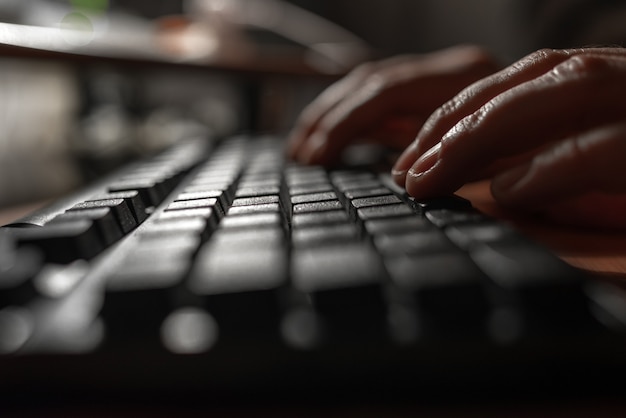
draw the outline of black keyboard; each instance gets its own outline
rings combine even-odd
[[[364,398],[440,393],[475,396],[518,387],[567,391],[580,387],[582,376],[594,385],[606,374],[624,372],[624,330],[626,301],[618,289],[582,274],[505,224],[479,213],[468,201],[456,196],[420,201],[408,197],[383,174],[361,166],[334,170],[285,163],[278,139],[238,137],[219,142],[189,140],[135,165],[0,230],[0,399],[14,401],[102,396],[155,400],[155,394],[166,394],[167,399],[199,394],[203,402],[245,398],[320,399],[334,396]]]

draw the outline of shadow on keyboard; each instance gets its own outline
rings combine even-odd
[[[624,370],[625,301],[617,290],[586,276],[502,222],[485,216],[458,196],[416,202],[404,194],[387,177],[361,167],[330,170],[284,163],[281,142],[275,139],[238,137],[217,144],[201,140],[184,142],[152,158],[130,166],[100,182],[0,230],[0,365],[3,376],[1,399],[17,403],[35,397],[53,403],[62,398],[155,400],[155,394],[165,395],[163,402],[200,395],[196,402],[218,403],[248,399],[332,400],[339,399],[421,399],[530,396],[574,396],[584,390],[607,390],[598,381]]]

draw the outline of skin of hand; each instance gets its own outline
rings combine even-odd
[[[289,157],[302,163],[313,164],[331,164],[340,160],[341,153],[348,144],[360,140],[372,140],[401,150],[411,143],[430,114],[466,86],[496,71],[499,67],[486,51],[476,46],[459,46],[430,54],[401,56],[377,62],[364,64],[327,89],[303,111],[290,136],[287,150]]]
[[[399,158],[392,171],[396,182],[404,186],[410,195],[420,198],[452,193],[465,183],[482,178],[492,178],[492,193],[495,199],[505,206],[544,213],[558,220],[581,225],[626,228],[626,100],[623,93],[626,89],[626,48],[590,48],[584,49],[538,51],[502,70],[471,85],[434,111],[413,141]]]

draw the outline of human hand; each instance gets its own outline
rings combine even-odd
[[[362,139],[368,139],[401,149],[405,148],[414,138],[428,116],[439,106],[469,84],[495,71],[497,66],[487,53],[478,47],[461,46],[426,55],[401,56],[378,62],[362,65],[323,93],[305,109],[290,136],[288,153],[291,158],[304,163],[315,164],[326,164],[338,160],[342,151],[349,143]]]
[[[557,217],[562,209],[568,208],[570,218],[588,224],[616,224],[626,226],[626,87],[626,50],[619,48],[593,48],[569,50],[544,50],[531,54],[509,67],[470,86],[435,111],[422,128],[414,142],[406,149],[394,166],[393,173],[396,181],[416,198],[452,193],[465,183],[482,178],[492,178],[492,195],[502,204],[519,209],[544,211]],[[603,204],[598,207],[595,197],[602,194]],[[575,219],[598,215],[605,219]]]

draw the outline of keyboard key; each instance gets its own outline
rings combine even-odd
[[[280,316],[280,291],[287,282],[287,252],[284,246],[271,246],[248,248],[238,251],[213,245],[208,245],[199,252],[188,286],[192,292],[205,298],[207,311],[215,318],[224,340],[238,339],[273,340],[278,341]]]
[[[298,204],[293,206],[293,213],[296,214],[315,212],[332,211],[332,210],[343,209],[342,204],[337,200],[330,201],[325,201],[309,203],[304,203]]]
[[[216,208],[218,203],[217,198],[202,198],[204,199],[186,200],[175,201],[169,204],[165,210],[166,211],[181,210],[203,208]]]
[[[405,216],[414,214],[411,208],[404,204],[398,204],[396,205],[390,205],[371,207],[362,208],[357,210],[357,218],[364,222],[369,220],[401,216]]]
[[[259,204],[255,205],[241,206],[231,207],[228,212],[228,215],[232,216],[241,215],[246,215],[260,213],[276,213],[280,212],[280,205],[277,203],[268,203],[266,204]]]
[[[235,199],[232,203],[233,207],[243,206],[260,205],[277,203],[281,202],[278,195],[270,195],[268,196],[264,196],[248,198],[241,198]]]
[[[124,199],[127,205],[132,212],[137,224],[142,223],[148,216],[144,203],[137,191],[129,191],[125,192],[114,192],[97,195],[90,198],[87,202],[114,199]]]
[[[137,221],[126,200],[121,198],[116,199],[112,199],[88,201],[77,204],[70,209],[70,211],[78,211],[90,209],[106,208],[110,208],[117,221],[124,235],[134,229],[137,225]]]
[[[516,325],[519,329],[514,337],[519,338],[525,333],[559,333],[571,331],[575,329],[581,330],[592,322],[587,301],[582,285],[582,275],[559,259],[539,247],[534,246],[526,241],[526,245],[512,244],[508,242],[495,242],[476,245],[470,248],[469,254],[478,267],[490,278],[493,284],[494,294],[499,300],[500,305],[508,307],[504,310],[517,318]]]
[[[399,217],[387,219],[378,219],[367,221],[364,223],[365,228],[370,235],[391,234],[408,231],[423,230],[433,227],[426,219],[415,216],[408,216],[406,217]]]
[[[367,337],[382,338],[386,331],[385,316],[386,308],[382,293],[382,281],[384,274],[380,260],[377,255],[368,245],[360,244],[293,249],[292,260],[292,268],[293,287],[311,297],[314,309],[321,317],[333,338],[340,340],[353,338],[357,340]]]
[[[304,213],[294,214],[292,218],[292,227],[300,227],[320,225],[330,224],[343,223],[348,221],[348,214],[344,211],[334,210],[332,211],[309,213]]]
[[[291,203],[295,205],[303,203],[315,203],[320,202],[337,200],[337,196],[336,193],[331,191],[332,192],[328,192],[314,193],[301,195],[291,196]]]
[[[457,251],[452,251],[418,256],[398,256],[387,259],[385,263],[391,278],[402,293],[408,292],[412,297],[419,316],[421,329],[418,331],[424,335],[486,335],[487,325],[487,316],[491,309],[483,274],[471,261],[467,255]]]
[[[67,263],[79,259],[90,259],[102,251],[106,246],[94,222],[87,219],[77,219],[69,221],[49,224],[39,228],[29,228],[14,230],[13,234],[19,245],[24,246],[31,245],[40,249],[45,255],[46,260],[59,263]]]
[[[438,252],[447,251],[454,248],[453,244],[449,240],[440,230],[433,228],[389,234],[379,234],[374,239],[374,243],[377,249],[384,255],[389,256],[405,254],[410,255],[434,253]]]
[[[224,218],[220,224],[220,228],[252,228],[266,226],[282,226],[283,222],[282,215],[279,213],[259,213],[255,214],[232,216],[228,216]]]
[[[289,186],[288,189],[289,195],[292,196],[308,194],[329,192],[333,192],[333,187],[330,183],[326,182],[319,182],[321,183],[307,184],[296,186]]]
[[[292,244],[296,247],[318,246],[334,244],[346,242],[353,242],[357,240],[359,236],[359,232],[354,224],[344,224],[308,227],[304,228],[297,228],[292,231]]]
[[[84,220],[88,220],[93,222],[100,234],[105,245],[108,246],[119,240],[124,234],[111,209],[107,207],[101,207],[103,208],[91,209],[84,209],[73,211],[68,211],[59,215],[50,221],[47,225],[52,225],[58,223],[63,223]]]
[[[473,210],[440,209],[433,209],[427,211],[425,215],[428,220],[438,227],[442,228],[456,224],[484,222],[489,220],[482,214]]]

